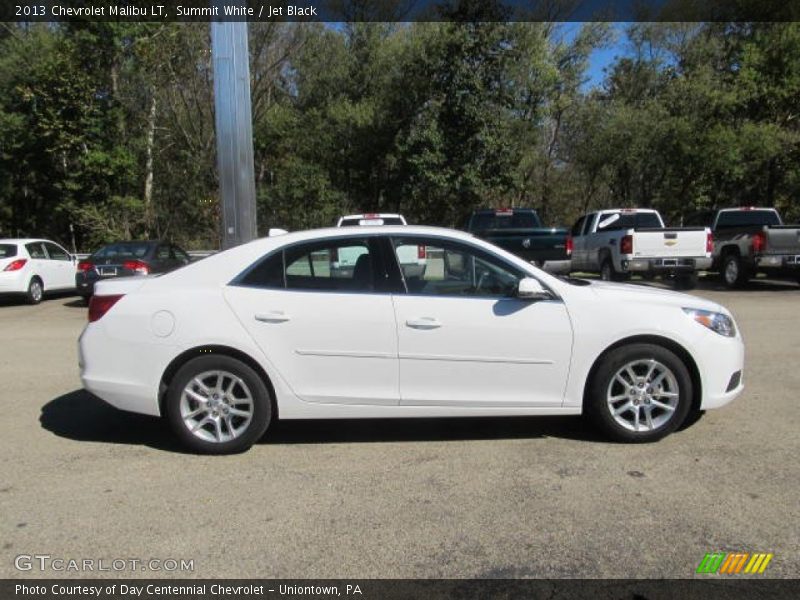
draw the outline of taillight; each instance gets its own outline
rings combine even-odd
[[[90,300],[88,311],[88,318],[89,322],[95,322],[104,316],[124,295],[119,294],[117,295],[103,295],[105,296],[93,295]]]
[[[571,235],[568,235],[566,239],[565,245],[565,249],[567,256],[571,256],[572,252],[573,252],[574,246],[573,239]]]
[[[12,262],[5,267],[3,271],[7,272],[16,271],[20,270],[27,262],[27,259],[17,259]]]
[[[753,236],[752,243],[752,248],[754,253],[758,253],[763,252],[766,248],[766,235],[764,231],[760,231]]]
[[[633,239],[631,235],[626,235],[621,238],[620,243],[620,254],[633,254]]]
[[[139,260],[127,260],[123,262],[123,268],[127,270],[133,271],[138,274],[147,275],[150,271],[150,267],[145,263]]]
[[[419,260],[425,259],[426,257],[426,246],[424,245],[418,245],[418,253],[417,255]]]
[[[707,232],[706,243],[706,253],[713,253],[714,247],[713,240],[713,236],[711,232]]]
[[[84,272],[90,271],[94,269],[94,265],[91,261],[85,260],[83,260],[78,263],[77,268],[79,271]]]

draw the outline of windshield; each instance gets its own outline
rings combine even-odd
[[[774,225],[781,225],[777,212],[770,210],[741,210],[739,211],[730,211],[720,212],[716,227],[722,228]]]
[[[537,215],[532,212],[515,212],[511,214],[484,213],[476,214],[472,217],[471,229],[476,230],[503,229],[532,229],[540,226]]]
[[[143,242],[124,242],[107,245],[93,254],[93,258],[100,259],[113,259],[142,258],[147,254],[150,244]]]
[[[9,258],[13,257],[17,255],[17,246],[14,244],[0,244],[0,258]]]

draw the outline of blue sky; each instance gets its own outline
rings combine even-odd
[[[625,27],[629,24],[624,22],[616,22],[611,25],[614,31],[613,40],[609,46],[595,50],[590,56],[589,61],[589,65],[587,73],[588,81],[584,84],[583,89],[587,90],[601,85],[606,75],[604,69],[610,67],[617,57],[625,55],[627,50],[627,42],[625,34]],[[563,24],[566,41],[572,39],[577,33],[582,25],[582,23],[565,23]]]

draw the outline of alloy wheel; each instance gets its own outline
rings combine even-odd
[[[613,419],[625,429],[636,432],[654,431],[664,426],[674,415],[680,399],[680,392],[676,376],[666,365],[654,359],[640,359],[628,363],[618,369],[608,386],[606,396],[608,409]]]

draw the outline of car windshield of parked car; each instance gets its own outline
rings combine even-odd
[[[724,228],[755,226],[761,226],[780,225],[780,220],[778,215],[775,211],[769,210],[739,210],[735,211],[726,211],[719,214],[718,220],[716,225],[717,229]]]
[[[415,294],[441,296],[510,296],[516,291],[521,274],[483,251],[461,244],[420,239],[395,239],[395,251],[402,270],[408,293]],[[407,257],[425,256],[423,265],[417,264]],[[420,245],[425,248],[425,252],[419,252]],[[423,259],[416,259],[420,264]]]
[[[143,243],[116,243],[103,247],[92,256],[97,259],[116,259],[143,258],[147,253],[151,244]]]
[[[14,244],[0,244],[0,258],[9,258],[13,257],[17,255],[17,246]]]
[[[487,213],[481,213],[473,216],[471,225],[471,229],[476,231],[496,229],[532,229],[538,226],[536,216],[530,212],[505,214]]]

